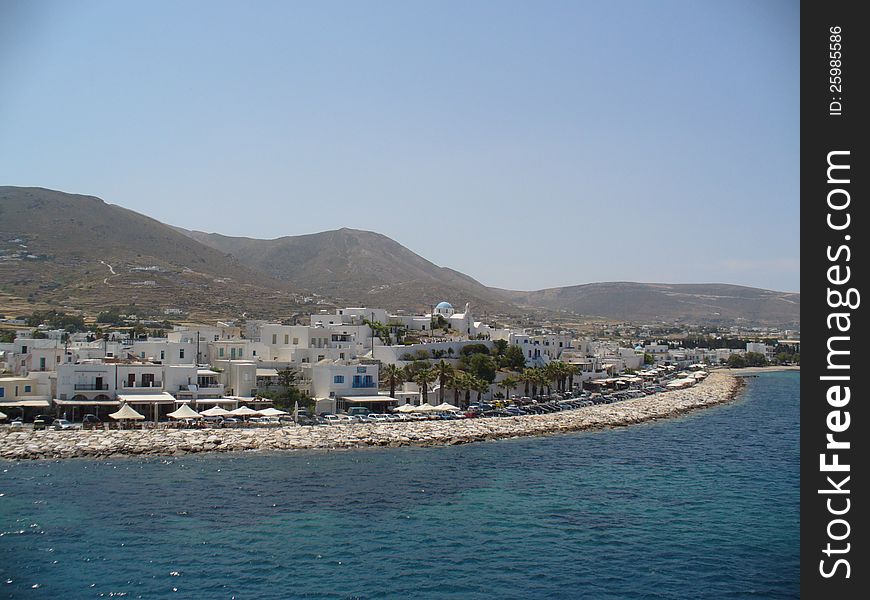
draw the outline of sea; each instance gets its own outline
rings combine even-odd
[[[588,598],[592,599],[791,598],[799,597],[799,372],[776,372],[749,379],[739,400],[677,418],[616,429],[442,447],[190,455],[170,458],[0,462],[0,598],[232,598],[391,599]]]

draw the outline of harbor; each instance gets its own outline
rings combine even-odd
[[[101,458],[121,456],[172,456],[204,452],[279,451],[314,449],[331,450],[369,447],[382,447],[451,445],[526,436],[537,436],[627,426],[653,420],[673,417],[733,400],[743,386],[742,380],[724,371],[715,371],[703,381],[689,388],[675,389],[645,397],[553,413],[494,418],[351,424],[302,427],[293,425],[272,428],[156,429],[40,431],[3,428],[0,434],[0,458],[16,460],[29,459]]]

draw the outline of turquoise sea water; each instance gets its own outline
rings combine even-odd
[[[455,447],[268,454],[202,455],[168,459],[0,463],[0,596],[15,598],[566,598],[792,598],[798,596],[799,486],[799,373],[772,373],[750,380],[742,400],[677,419],[600,432],[511,440]]]

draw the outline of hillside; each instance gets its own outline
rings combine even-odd
[[[106,307],[136,305],[144,312],[180,307],[197,314],[210,315],[265,309],[273,305],[289,309],[297,303],[286,284],[245,267],[237,260],[204,245],[147,216],[107,203],[96,197],[71,194],[38,188],[0,187],[0,295],[7,306],[19,303],[96,310]]]
[[[471,301],[477,315],[493,314],[545,318],[558,314],[630,321],[727,324],[798,325],[800,321],[800,295],[725,284],[672,285],[619,282],[588,284],[526,292],[490,288],[457,271],[438,266],[382,234],[345,228],[307,235],[285,237],[269,240],[235,237],[179,229],[96,198],[36,188],[0,187],[0,313],[20,314],[47,307],[95,312],[108,307],[136,305],[137,313],[162,315],[163,308],[180,308],[192,318],[234,317],[245,313],[250,317],[285,318],[296,312],[308,312],[325,304],[374,306],[423,312],[442,299],[460,305]]]
[[[505,302],[500,292],[484,286],[470,277],[451,269],[437,266],[386,236],[373,232],[344,228],[337,230],[268,240],[234,237],[179,229],[194,239],[224,253],[230,254],[247,266],[288,282],[296,282],[313,291],[342,303],[405,309],[426,310],[441,300],[450,299],[458,303],[470,302],[477,307],[477,311],[516,312],[514,307]]]
[[[650,322],[659,321],[680,321],[717,324],[737,323],[767,325],[785,325],[800,326],[800,294],[767,290],[727,284],[666,284],[623,282],[608,282],[547,289],[530,292],[501,290],[510,300],[521,305],[612,319]]]

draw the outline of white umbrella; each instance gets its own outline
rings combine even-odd
[[[8,418],[8,417],[5,413],[1,412],[0,413],[0,420],[4,420]]]
[[[433,406],[427,403],[421,405],[420,406],[414,407],[414,412],[431,412],[439,410],[437,409]]]
[[[441,411],[460,411],[459,407],[456,406],[446,402],[436,406],[435,409]]]
[[[405,404],[401,406],[399,406],[396,410],[398,411],[396,412],[407,413],[413,412],[418,408],[411,404]]]
[[[231,415],[236,416],[243,416],[241,417],[250,416],[256,416],[260,414],[260,412],[253,410],[246,406],[242,406],[230,412]]]
[[[186,402],[178,409],[173,412],[167,414],[168,417],[179,420],[184,419],[195,419],[203,417],[198,413],[189,407],[189,406]]]
[[[133,409],[128,404],[124,403],[117,412],[109,414],[109,417],[116,420],[144,420],[145,417]]]
[[[226,416],[231,414],[231,412],[221,407],[216,406],[201,412],[200,414],[203,416],[210,417]]]
[[[260,415],[265,416],[276,416],[287,415],[288,413],[284,411],[270,407],[259,411]]]

